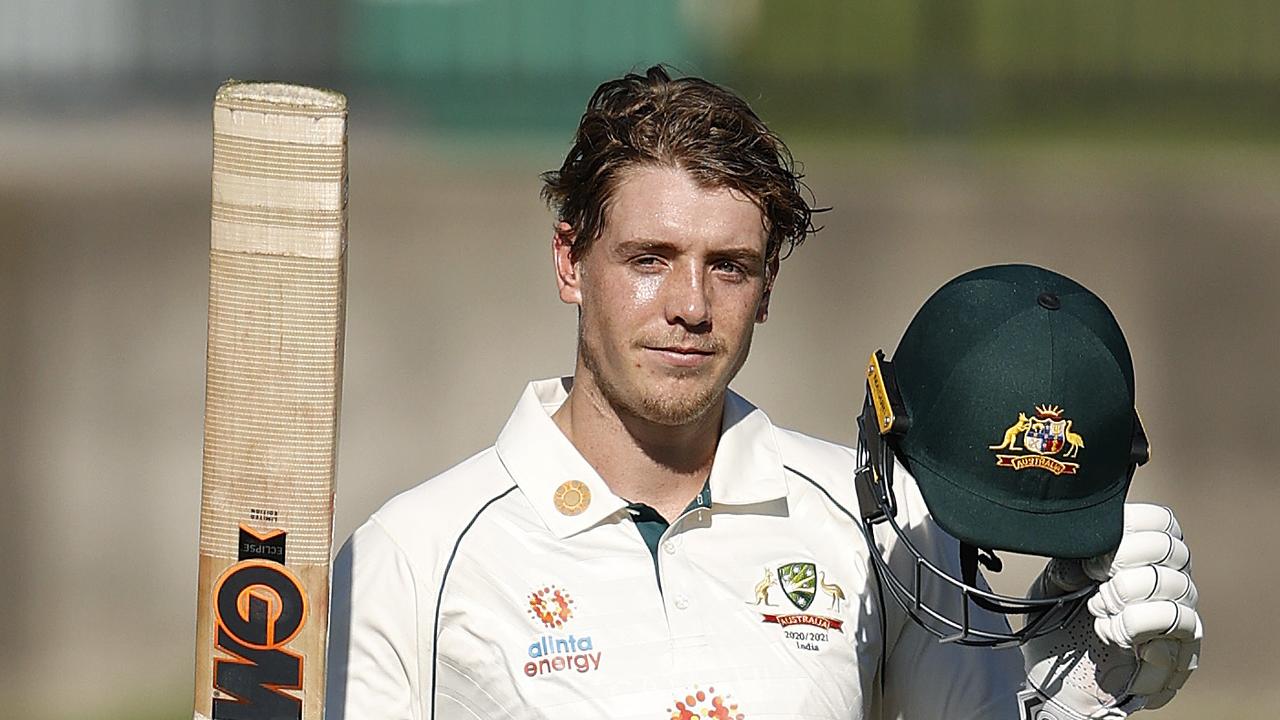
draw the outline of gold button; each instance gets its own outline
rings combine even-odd
[[[563,483],[556,489],[553,499],[556,508],[562,515],[571,516],[580,514],[588,508],[591,500],[591,494],[587,485],[581,481],[570,480]]]

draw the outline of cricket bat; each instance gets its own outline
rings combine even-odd
[[[213,158],[209,306],[199,553],[198,607],[194,718],[198,720],[322,720],[344,322],[347,173],[345,97],[335,92],[281,84],[228,82],[218,90],[213,107]]]

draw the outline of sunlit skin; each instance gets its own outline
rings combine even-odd
[[[552,418],[618,496],[652,506],[670,520],[697,495],[710,470],[718,440],[726,388],[746,360],[755,324],[764,322],[777,262],[766,260],[767,234],[760,209],[747,197],[729,189],[700,187],[685,171],[669,167],[649,166],[628,170],[617,187],[600,235],[575,264],[569,257],[575,230],[566,224],[558,224],[553,244],[560,299],[579,308],[579,340],[572,392]]]

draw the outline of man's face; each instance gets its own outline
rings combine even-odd
[[[563,227],[555,246],[561,298],[580,307],[578,383],[591,382],[614,407],[654,423],[677,426],[695,420],[714,407],[748,355],[754,324],[766,318],[769,288],[777,265],[765,262],[767,235],[759,207],[735,190],[700,188],[685,171],[666,167],[649,166],[630,170],[620,181],[606,215],[602,234],[575,263],[568,262],[569,242]]]

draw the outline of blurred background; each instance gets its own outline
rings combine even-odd
[[[338,542],[389,497],[491,444],[526,381],[572,370],[575,314],[555,297],[549,250],[552,217],[538,201],[538,172],[559,166],[587,97],[598,83],[658,61],[735,87],[789,142],[824,213],[824,229],[784,262],[770,317],[736,386],[781,424],[850,443],[863,361],[875,347],[891,348],[919,304],[945,280],[978,265],[1015,260],[1043,264],[1077,278],[1108,300],[1126,331],[1136,360],[1139,400],[1155,457],[1137,476],[1131,496],[1174,505],[1192,542],[1207,631],[1202,669],[1160,718],[1280,717],[1280,661],[1267,643],[1280,566],[1269,556],[1280,498],[1270,424],[1278,407],[1280,234],[1280,5],[1264,0],[703,0],[312,0],[308,2],[159,0],[0,0],[0,579],[0,716],[40,719],[186,717],[191,707],[209,228],[210,104],[218,82],[234,76],[337,87],[350,97],[349,305],[337,520]]]

